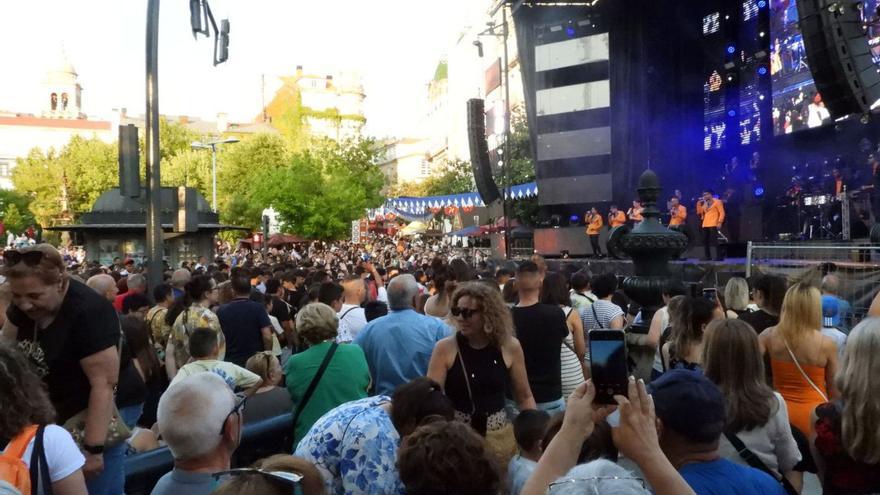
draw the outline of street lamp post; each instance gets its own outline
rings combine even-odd
[[[235,138],[229,138],[221,140],[216,140],[205,143],[202,143],[197,141],[192,143],[192,149],[211,149],[212,153],[212,210],[215,214],[217,211],[217,146],[221,144],[230,144],[239,142],[239,139]]]

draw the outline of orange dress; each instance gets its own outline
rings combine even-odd
[[[794,362],[771,359],[774,387],[785,399],[791,424],[798,428],[808,438],[812,432],[810,417],[815,407],[827,401],[805,379]],[[827,395],[827,388],[825,378],[825,368],[821,367],[801,364],[804,371],[818,388]]]

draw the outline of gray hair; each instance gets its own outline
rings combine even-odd
[[[174,271],[172,274],[170,282],[171,285],[176,287],[181,288],[189,282],[191,278],[191,273],[186,269],[181,268]]]
[[[169,387],[161,397],[158,405],[157,418],[160,433],[166,442],[175,459],[180,460],[196,459],[213,451],[219,445],[222,438],[220,434],[226,418],[235,405],[235,398],[228,384],[218,375],[212,372],[204,372],[188,376]]]
[[[839,293],[840,287],[841,282],[839,276],[832,274],[828,274],[823,277],[821,283],[821,291],[825,293],[837,295]]]
[[[116,286],[116,281],[112,276],[105,274],[98,274],[91,277],[86,281],[86,285],[93,290],[98,293],[103,297],[110,289],[111,287]]]
[[[650,495],[650,491],[646,489],[641,481],[635,479],[634,475],[622,467],[610,461],[604,459],[600,459],[573,467],[565,476],[556,482],[564,482],[555,486],[548,492],[552,495],[582,495],[588,493],[599,493],[603,495]],[[594,492],[588,489],[593,488]]]
[[[419,292],[418,284],[412,274],[403,274],[396,277],[390,281],[387,290],[388,295],[389,309],[393,310],[410,309],[414,309],[414,300]]]
[[[127,282],[127,286],[129,290],[134,289],[143,289],[146,285],[146,277],[142,274],[133,274],[128,277]]]

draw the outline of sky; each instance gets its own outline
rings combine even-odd
[[[270,80],[275,76],[292,74],[298,64],[307,71],[320,74],[356,70],[364,78],[367,133],[377,137],[404,136],[418,121],[426,87],[440,59],[452,45],[459,31],[470,23],[482,21],[490,0],[317,0],[208,0],[216,19],[231,19],[229,61],[213,68],[213,38],[194,40],[190,31],[188,0],[163,0],[160,8],[159,75],[160,113],[171,115],[186,115],[214,120],[218,112],[228,113],[231,121],[248,122],[261,112],[261,74]],[[126,108],[130,115],[144,114],[144,67],[146,0],[54,0],[26,1],[0,0],[0,110],[37,113],[45,106],[41,85],[48,69],[59,64],[64,52],[77,71],[83,89],[83,107],[89,117],[109,117],[113,108]]]

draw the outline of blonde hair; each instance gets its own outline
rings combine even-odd
[[[848,336],[840,368],[836,375],[836,384],[841,393],[842,411],[842,443],[848,454],[857,461],[868,464],[880,464],[880,380],[876,379],[880,376],[880,318],[867,318],[857,325]]]
[[[315,345],[329,339],[334,338],[338,335],[338,325],[339,321],[337,315],[332,308],[325,304],[319,302],[308,304],[296,314],[296,328],[298,333],[301,338],[311,345]]]
[[[818,289],[805,283],[800,282],[788,289],[783,300],[779,323],[776,328],[780,335],[789,346],[796,347],[810,332],[819,331],[822,327],[821,293]]]
[[[455,307],[460,299],[465,296],[475,299],[478,303],[482,312],[484,326],[483,330],[492,345],[499,346],[511,338],[513,324],[510,310],[504,302],[500,293],[497,289],[480,282],[468,282],[459,286],[452,296],[450,307]]]
[[[246,369],[258,375],[263,380],[264,384],[269,382],[269,375],[272,371],[273,365],[278,363],[277,358],[272,353],[272,351],[262,351],[256,353],[249,358],[246,363]]]
[[[738,277],[732,277],[727,283],[724,290],[724,301],[728,309],[738,311],[744,311],[748,305],[749,299],[749,290],[748,283],[744,278]]]

